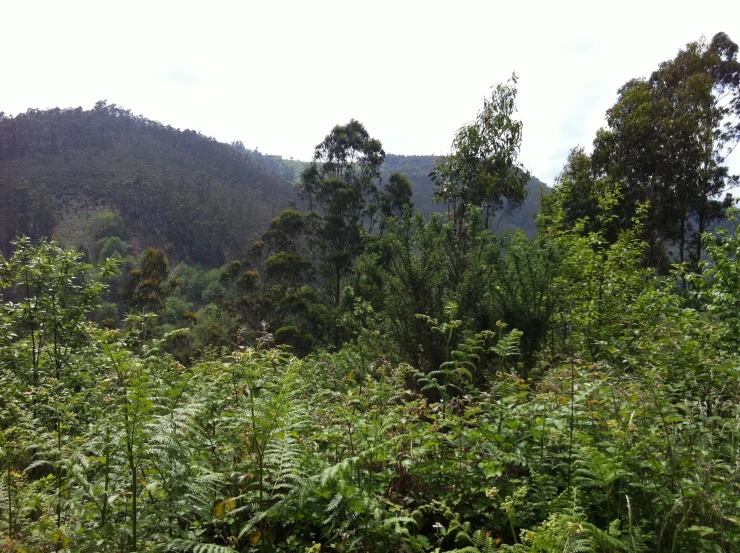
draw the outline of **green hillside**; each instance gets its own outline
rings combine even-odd
[[[92,110],[70,109],[31,110],[15,116],[0,116],[0,195],[7,200],[0,204],[0,250],[9,254],[12,240],[24,234],[32,238],[55,235],[66,245],[82,248],[94,261],[101,246],[93,228],[101,213],[115,212],[123,218],[122,237],[134,253],[149,247],[163,248],[169,258],[213,267],[243,256],[246,249],[267,227],[273,217],[292,202],[302,205],[292,185],[308,162],[288,160],[246,149],[241,142],[225,144],[191,130],[179,130],[134,114],[113,104],[98,102]],[[403,156],[388,154],[380,172],[384,184],[395,171],[407,175],[413,186],[413,205],[426,215],[444,211],[444,206],[433,201],[434,187],[429,176],[435,164],[435,156]],[[497,230],[523,229],[531,236],[536,232],[533,215],[538,209],[540,182],[534,179],[528,184],[529,196],[521,209],[503,214]]]
[[[0,248],[7,253],[12,239],[22,234],[35,238],[56,233],[78,245],[88,246],[89,238],[85,223],[91,214],[106,209],[121,213],[125,226],[125,238],[139,250],[149,246],[163,248],[171,258],[216,265],[241,256],[254,237],[264,230],[275,214],[296,198],[292,185],[274,171],[269,159],[255,152],[240,150],[191,130],[182,131],[135,115],[114,105],[99,102],[92,110],[72,109],[31,110],[13,117],[0,117],[0,196],[7,199],[0,206]]]
[[[3,236],[55,233],[70,249],[53,240],[20,238],[7,257],[0,252],[0,553],[737,553],[740,549],[740,238],[740,211],[718,193],[738,183],[724,163],[724,147],[740,144],[740,97],[739,47],[723,33],[687,45],[646,79],[626,82],[590,150],[572,148],[554,187],[542,200],[535,236],[494,231],[531,222],[538,184],[519,162],[523,122],[516,119],[517,77],[494,86],[475,119],[457,131],[450,154],[437,164],[428,156],[386,156],[381,142],[356,119],[335,126],[316,147],[309,166],[161,126],[100,102],[94,110],[38,111],[0,121]],[[431,169],[444,214],[432,202]],[[497,221],[507,202],[524,208]],[[303,202],[271,214],[299,194]]]

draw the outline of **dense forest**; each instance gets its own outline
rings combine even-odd
[[[0,550],[12,552],[458,552],[731,552],[740,550],[740,235],[740,214],[727,190],[738,185],[725,160],[740,141],[740,65],[737,44],[724,33],[689,44],[649,75],[624,84],[590,150],[575,147],[551,191],[534,196],[536,182],[519,160],[524,123],[517,118],[517,76],[492,88],[476,117],[456,131],[449,154],[430,162],[425,156],[392,156],[355,119],[331,128],[308,163],[288,162],[154,124],[100,103],[93,111],[41,112],[0,119],[4,187],[26,203],[2,206],[3,233],[29,228],[0,259]],[[83,251],[48,238],[61,211],[78,209],[66,195],[61,171],[78,171],[92,205],[79,231],[90,243]],[[145,143],[151,154],[150,173],[119,182],[117,173],[98,172],[136,147],[110,126],[135,127],[168,139]],[[201,158],[164,180],[161,161],[167,141],[175,152],[197,141]],[[34,134],[33,120],[58,117],[63,122],[92,117],[97,127],[71,125],[66,136]],[[503,231],[502,215],[523,210],[537,201],[536,232]],[[179,220],[170,211],[182,208],[182,226],[140,235],[142,222]],[[231,206],[243,186],[256,198],[247,207]],[[197,219],[179,201],[200,192]],[[198,181],[199,162],[218,180]],[[178,239],[188,254],[170,259]],[[221,227],[237,245],[224,248]],[[254,215],[246,230],[240,208]]]
[[[91,249],[88,216],[104,209],[123,216],[127,232],[139,251],[151,246],[161,248],[177,258],[215,266],[242,255],[255,236],[265,228],[273,216],[297,197],[290,183],[277,173],[280,167],[274,160],[255,152],[226,145],[190,130],[180,131],[134,115],[129,111],[100,101],[92,110],[72,109],[30,110],[14,117],[0,116],[0,196],[7,199],[0,206],[0,247],[7,255],[12,240],[23,234],[33,238],[48,236],[55,231],[75,246],[83,245]]]

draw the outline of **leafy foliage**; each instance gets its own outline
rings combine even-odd
[[[436,187],[435,199],[447,205],[457,232],[462,235],[462,230],[467,221],[467,212],[470,206],[480,206],[483,211],[484,224],[488,228],[495,213],[501,209],[506,201],[509,207],[516,208],[521,206],[526,196],[525,184],[529,181],[530,175],[517,161],[522,138],[523,123],[512,118],[516,108],[517,80],[515,74],[507,83],[496,85],[490,97],[484,100],[484,105],[473,123],[459,128],[452,145],[453,153],[449,156],[442,158],[431,175]]]
[[[215,266],[242,255],[257,233],[261,232],[273,216],[290,201],[298,199],[291,184],[275,173],[270,159],[256,152],[239,150],[190,130],[179,130],[133,114],[129,110],[101,101],[90,110],[70,109],[31,110],[13,117],[0,116],[0,161],[2,168],[0,195],[11,200],[0,205],[0,250],[7,255],[11,250],[11,241],[24,234],[34,239],[50,236],[55,228],[73,222],[75,218],[104,209],[122,218],[131,240],[139,245],[137,253],[148,247],[163,248],[176,259]],[[99,231],[101,221],[81,236],[73,234],[67,244],[77,246]]]
[[[0,260],[0,549],[16,552],[419,552],[601,552],[736,551],[740,546],[740,335],[740,237],[723,230],[702,236],[707,260],[658,270],[651,261],[650,205],[637,203],[627,223],[614,214],[624,194],[611,178],[593,176],[589,156],[574,150],[537,236],[493,234],[479,205],[468,203],[463,221],[398,208],[394,198],[409,199],[407,182],[394,178],[378,233],[367,232],[376,213],[369,209],[383,151],[356,121],[336,129],[316,150],[320,161],[306,169],[304,185],[321,213],[305,215],[292,208],[277,216],[243,259],[214,270],[179,262],[171,272],[163,250],[147,249],[137,266],[128,264],[120,235],[129,230],[112,211],[91,219],[108,254],[95,266],[53,242],[18,239],[12,256]],[[320,264],[334,263],[313,233],[353,226],[352,257],[328,286]],[[123,291],[126,307],[120,326],[100,319],[115,310],[106,282]]]

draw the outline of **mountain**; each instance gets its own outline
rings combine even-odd
[[[136,252],[147,247],[162,247],[172,259],[215,266],[242,256],[247,246],[265,229],[272,218],[297,197],[287,174],[280,174],[278,161],[261,154],[219,142],[192,130],[179,130],[147,119],[105,102],[98,102],[92,110],[70,109],[31,110],[13,117],[0,115],[0,199],[0,249],[7,254],[12,240],[23,233],[33,238],[55,233],[70,245],[94,248],[89,228],[97,213],[107,210],[121,215],[124,227],[123,236]]]

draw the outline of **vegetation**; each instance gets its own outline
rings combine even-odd
[[[520,207],[526,196],[525,185],[531,176],[517,161],[522,138],[523,123],[512,118],[516,104],[516,76],[512,76],[509,82],[498,85],[484,102],[484,106],[473,123],[459,129],[453,143],[453,153],[441,159],[431,176],[437,188],[436,199],[447,204],[458,234],[462,234],[471,206],[482,206],[485,228],[490,228],[491,219],[503,206],[505,200],[510,207]]]
[[[163,248],[174,258],[215,266],[244,254],[248,245],[278,211],[297,198],[291,185],[271,171],[277,162],[261,154],[219,143],[194,131],[181,131],[138,116],[113,104],[98,102],[92,110],[72,109],[30,110],[14,117],[0,116],[0,161],[2,168],[0,195],[11,200],[0,205],[0,248],[7,255],[11,250],[10,243],[16,236],[25,235],[34,238],[51,235],[56,225],[93,215],[102,210],[113,211],[122,217],[128,236],[139,252],[149,247]],[[85,230],[71,233],[69,246],[87,245],[91,234]]]
[[[15,552],[320,552],[612,552],[735,551],[740,547],[740,327],[740,237],[721,228],[714,234],[702,231],[700,253],[680,254],[681,236],[669,234],[718,198],[711,189],[697,200],[696,167],[689,163],[644,181],[623,168],[632,158],[605,167],[581,150],[573,150],[553,194],[544,197],[537,235],[493,233],[493,212],[524,201],[526,174],[516,158],[521,124],[513,120],[515,82],[496,87],[475,122],[459,130],[450,155],[436,163],[437,193],[447,213],[414,212],[411,180],[397,172],[383,179],[384,148],[358,121],[336,126],[316,148],[313,162],[301,170],[298,188],[310,210],[293,207],[275,216],[241,258],[216,268],[182,262],[171,265],[164,250],[151,247],[135,258],[125,215],[102,209],[77,222],[90,240],[84,253],[42,239],[19,238],[0,266],[0,549]],[[659,70],[719,47],[727,106],[740,106],[736,45],[720,34],[709,45],[694,42]],[[719,126],[726,132],[703,162],[716,178],[731,182],[720,153],[737,141],[733,110],[726,110]],[[658,226],[657,176],[664,190],[692,198],[691,206],[671,211],[672,225]],[[648,152],[661,118],[630,138],[634,152]],[[625,129],[611,120],[596,142]],[[685,115],[714,104],[712,93]],[[740,229],[740,213],[728,208],[730,223]],[[687,124],[686,140],[696,144],[696,128]],[[643,105],[640,117],[659,117]]]
[[[418,155],[406,156],[387,154],[381,172],[385,181],[394,173],[400,173],[406,176],[412,184],[412,196],[411,201],[414,208],[423,212],[427,217],[434,213],[443,213],[447,211],[445,205],[435,200],[435,186],[431,176],[439,159],[439,157]],[[507,201],[503,201],[503,209],[491,217],[490,228],[497,232],[523,230],[530,238],[535,236],[537,229],[535,217],[540,208],[540,195],[550,193],[550,188],[534,176],[525,184],[524,197],[521,207],[510,206]]]
[[[596,198],[610,193],[614,201],[609,207],[612,240],[618,231],[630,225],[630,215],[642,204],[648,209],[644,236],[649,245],[648,264],[670,263],[669,249],[673,248],[679,261],[689,261],[696,270],[701,256],[701,237],[712,222],[722,218],[730,199],[723,205],[717,197],[738,183],[738,177],[730,175],[724,162],[740,139],[740,64],[737,60],[738,47],[723,33],[718,33],[708,44],[704,40],[690,44],[673,60],[665,62],[647,79],[633,79],[620,89],[618,102],[607,112],[608,128],[600,130],[594,142],[594,151],[591,158],[578,149],[571,154],[559,188],[563,206],[571,224],[580,216],[589,215],[594,219]]]

